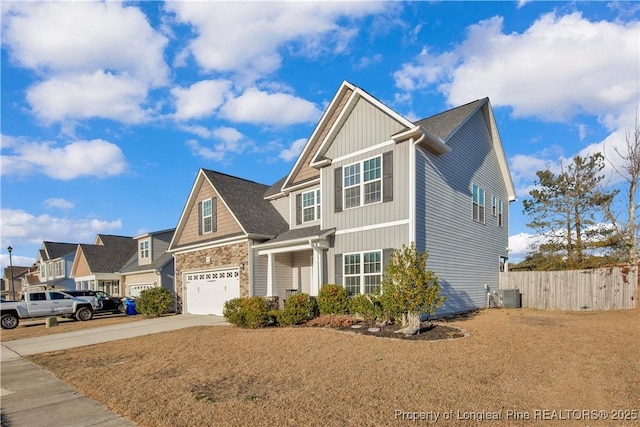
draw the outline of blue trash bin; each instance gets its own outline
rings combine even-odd
[[[126,299],[125,301],[124,299],[125,309],[126,315],[136,315],[137,313],[135,304],[135,300],[131,299]]]

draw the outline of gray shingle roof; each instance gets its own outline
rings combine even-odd
[[[483,103],[488,99],[484,98],[446,111],[418,121],[415,124],[423,127],[435,136],[446,142],[446,141],[451,135],[469,116],[473,112]]]
[[[173,259],[173,255],[169,253],[164,253],[150,264],[138,265],[138,257],[137,252],[130,258],[125,267],[120,270],[121,273],[131,273],[140,271],[153,270],[157,269],[165,265]]]
[[[274,238],[265,242],[266,244],[293,240],[313,237],[328,233],[333,231],[333,229],[321,230],[319,225],[314,226],[292,229],[286,231]]]
[[[282,189],[282,187],[288,176],[289,175],[286,175],[270,187],[267,190],[264,195],[265,198],[276,194],[280,193]]]
[[[265,185],[210,170],[203,169],[203,171],[247,233],[277,235],[288,229],[288,225],[278,212],[264,196],[269,187]]]
[[[43,241],[44,250],[41,254],[42,258],[48,260],[56,259],[68,254],[76,251],[77,245],[78,244],[72,243],[53,242],[47,241]]]
[[[99,239],[103,242],[103,245],[80,244],[81,249],[89,266],[91,273],[112,273],[120,271],[137,251],[137,241],[130,237],[106,235],[98,235]]]

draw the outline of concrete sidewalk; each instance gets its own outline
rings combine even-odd
[[[2,427],[38,427],[135,426],[133,422],[114,413],[100,403],[85,396],[78,390],[56,378],[53,374],[26,360],[20,356],[67,349],[195,326],[228,325],[224,318],[214,316],[176,315],[155,319],[147,319],[135,322],[88,329],[79,331],[5,342],[1,347],[1,386],[0,390]]]

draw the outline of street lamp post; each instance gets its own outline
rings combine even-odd
[[[12,300],[14,301],[16,300],[15,295],[15,289],[13,272],[12,261],[12,249],[13,249],[10,245],[7,249],[9,254],[10,268],[10,278],[11,284]]]

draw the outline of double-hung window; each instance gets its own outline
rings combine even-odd
[[[498,227],[503,227],[503,202],[502,200],[498,200],[498,208],[497,223]]]
[[[320,189],[307,192],[302,194],[302,210],[303,222],[307,222],[321,219],[320,218]]]
[[[371,294],[377,292],[380,288],[382,276],[382,255],[381,251],[366,252],[344,255],[344,281],[346,290],[351,294]]]
[[[213,219],[212,204],[212,199],[207,199],[202,202],[202,232],[207,233],[212,232],[213,228],[213,224],[212,219]]]
[[[485,190],[473,183],[472,199],[473,197],[473,221],[485,224]]]
[[[145,241],[140,241],[139,246],[139,258],[144,259],[149,258],[149,241],[147,240],[143,240]]]
[[[377,156],[363,161],[343,167],[344,193],[344,209],[380,202],[382,201],[382,177],[381,156]]]

